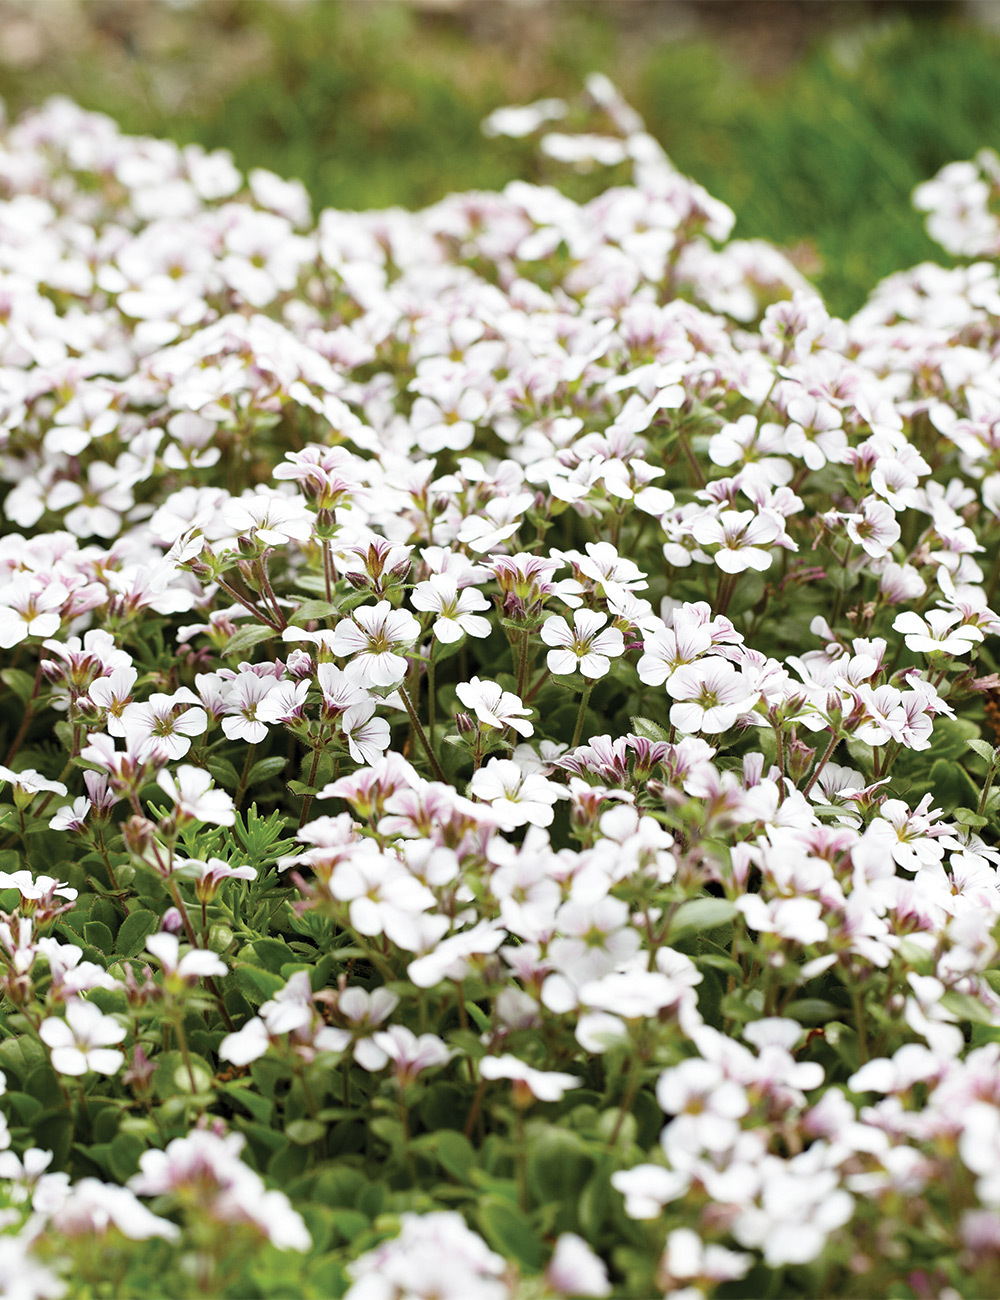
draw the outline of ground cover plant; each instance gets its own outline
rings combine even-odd
[[[909,202],[912,189],[953,159],[969,157],[1000,134],[1000,101],[995,92],[1000,35],[968,20],[970,6],[949,2],[755,5],[660,3],[457,3],[447,8],[373,0],[346,5],[313,0],[268,4],[223,0],[202,4],[0,1],[0,91],[13,117],[55,93],[68,94],[84,107],[108,113],[127,131],[230,150],[242,170],[264,167],[303,181],[318,208],[424,207],[457,190],[499,189],[515,178],[557,184],[581,202],[600,192],[600,172],[570,176],[523,138],[483,139],[479,123],[496,105],[575,93],[587,73],[599,69],[621,87],[676,165],[733,209],[742,237],[761,237],[793,250],[835,315],[853,314],[877,281],[925,259],[942,259]]]
[[[855,317],[840,321],[776,247],[732,237],[732,212],[678,172],[609,82],[595,76],[579,105],[552,100],[491,115],[487,135],[526,137],[566,169],[608,170],[609,186],[586,204],[537,184],[457,194],[420,212],[312,212],[304,188],[258,169],[244,179],[226,154],[133,136],[61,99],[5,128],[0,141],[2,477],[0,915],[0,1293],[21,1297],[161,1295],[410,1297],[996,1295],[1000,1279],[1000,1001],[997,822],[1000,457],[997,346],[1000,159],[985,151],[918,188],[914,200],[957,268],[923,264],[880,283]]]

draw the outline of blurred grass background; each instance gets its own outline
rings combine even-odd
[[[856,309],[879,278],[926,258],[943,259],[910,206],[909,192],[946,162],[1000,141],[1000,3],[950,0],[738,0],[408,0],[0,0],[0,90],[11,116],[57,92],[115,117],[125,130],[230,148],[242,168],[258,165],[304,180],[318,207],[422,206],[454,190],[498,187],[516,176],[552,179],[530,142],[486,140],[479,123],[495,107],[555,94],[573,96],[590,70],[604,71],[624,90],[677,165],[736,210],[738,236],[767,238],[791,250],[841,315]]]

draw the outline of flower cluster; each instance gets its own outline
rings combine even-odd
[[[955,164],[916,193],[933,235],[972,265],[918,267],[882,282],[852,320],[837,320],[778,248],[731,238],[732,213],[676,170],[609,82],[593,77],[581,106],[552,101],[491,116],[490,135],[539,133],[546,158],[613,181],[585,203],[545,185],[454,195],[421,212],[312,213],[303,187],[257,170],[245,182],[227,154],[122,135],[111,121],[58,100],[0,131],[0,651],[0,995],[0,1286],[22,1297],[116,1294],[346,1294],[353,1300],[743,1294],[991,1295],[1000,1290],[1000,709],[1000,612],[1000,241],[995,157]]]

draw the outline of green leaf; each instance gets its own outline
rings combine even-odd
[[[464,1090],[451,1083],[439,1081],[426,1087],[417,1105],[417,1110],[422,1126],[433,1132],[462,1128],[469,1108],[469,1101]]]
[[[289,1143],[273,1155],[269,1161],[267,1171],[270,1177],[280,1185],[288,1182],[302,1173],[307,1168],[310,1157],[308,1151],[305,1147]]]
[[[251,787],[269,780],[283,772],[287,764],[286,758],[278,756],[263,758],[254,763],[250,770],[247,781],[247,786]]]
[[[257,645],[278,635],[272,628],[259,624],[255,624],[240,629],[231,637],[222,654],[227,658],[242,656]]]
[[[42,1101],[37,1097],[26,1092],[14,1091],[7,1091],[5,1095],[5,1105],[13,1109],[17,1122],[28,1126],[36,1116],[40,1114],[44,1107]]]
[[[739,963],[729,957],[719,953],[710,953],[706,952],[697,954],[692,958],[697,966],[716,970],[739,979],[743,978],[743,970]]]
[[[331,1219],[335,1228],[345,1242],[349,1243],[359,1236],[369,1227],[369,1220],[364,1214],[348,1207],[332,1210]]]
[[[34,691],[34,676],[20,669],[9,668],[0,672],[0,679],[23,703],[27,703],[31,698]]]
[[[994,756],[994,747],[984,740],[977,738],[970,738],[965,741],[966,746],[974,752],[988,764],[992,764]]]
[[[792,1001],[786,1008],[783,1014],[805,1026],[824,1024],[835,1019],[842,1014],[842,1009],[825,1000],[816,998],[803,998]]]
[[[326,1133],[326,1127],[321,1121],[310,1119],[299,1119],[291,1122],[285,1127],[285,1133],[292,1142],[301,1146],[308,1146],[323,1139]]]
[[[411,1145],[414,1150],[428,1153],[433,1156],[445,1171],[460,1182],[467,1182],[470,1171],[476,1164],[476,1154],[471,1142],[460,1132],[448,1128],[437,1132],[427,1133],[414,1140]]]
[[[108,1164],[110,1172],[121,1185],[138,1170],[140,1157],[147,1148],[147,1144],[139,1137],[133,1134],[119,1132],[110,1143],[108,1154]]]
[[[144,949],[147,937],[159,928],[159,919],[153,912],[146,910],[138,910],[129,914],[120,926],[114,950],[120,955],[127,957],[135,956]]]
[[[188,1053],[195,1085],[194,1090],[184,1057],[180,1051],[169,1051],[156,1056],[158,1068],[153,1077],[154,1089],[158,1096],[164,1099],[179,1095],[206,1094],[212,1089],[213,1069],[204,1058],[193,1053]]]
[[[579,1135],[569,1130],[551,1125],[540,1127],[532,1125],[527,1154],[527,1174],[528,1184],[534,1198],[541,1204],[553,1202],[562,1203],[573,1200],[592,1172],[593,1161]]]
[[[989,1009],[973,996],[955,991],[947,991],[940,1000],[941,1006],[959,1019],[973,1023],[997,1027],[996,1021]]]
[[[223,1085],[222,1089],[233,1101],[242,1106],[258,1121],[265,1124],[270,1122],[274,1107],[274,1103],[272,1099],[265,1096],[255,1090],[252,1079],[239,1079]]]
[[[258,965],[268,972],[275,974],[280,973],[282,965],[295,960],[295,955],[291,948],[282,939],[255,939],[250,948],[243,951],[252,956]]]
[[[653,741],[666,741],[669,733],[652,720],[645,717],[637,716],[631,718],[631,724],[632,732],[637,736]]]
[[[611,1215],[615,1200],[610,1182],[608,1162],[603,1160],[584,1187],[579,1199],[578,1212],[581,1228],[590,1240],[596,1238],[603,1223]]]
[[[322,599],[306,600],[289,618],[290,624],[300,625],[308,621],[325,619],[334,616],[339,616],[340,611],[338,605]]]
[[[65,1165],[72,1147],[73,1133],[73,1116],[63,1113],[49,1115],[32,1125],[33,1144],[53,1153],[53,1165],[62,1169]]]
[[[465,1004],[468,1015],[482,1033],[486,1033],[490,1031],[491,1025],[490,1019],[480,1008],[475,1002],[466,1002]]]
[[[669,942],[675,943],[692,935],[726,925],[738,914],[736,908],[729,900],[711,897],[703,897],[686,901],[678,907],[672,918],[668,934]]]
[[[25,1081],[25,1091],[38,1100],[42,1106],[51,1109],[63,1106],[63,1095],[60,1088],[59,1078],[47,1060],[31,1069]]]
[[[490,1198],[481,1203],[478,1213],[478,1220],[483,1234],[491,1246],[504,1257],[517,1260],[531,1273],[539,1272],[544,1264],[547,1253],[543,1244],[527,1216],[515,1207],[506,1202]]]
[[[285,981],[278,975],[247,963],[242,963],[235,968],[233,975],[241,991],[252,1005],[257,1006],[274,996],[284,986]]]
[[[226,759],[215,757],[206,760],[206,767],[218,785],[234,789],[239,785],[239,776],[234,765]]]
[[[84,937],[87,944],[97,949],[103,956],[110,957],[115,951],[115,942],[110,929],[103,923],[99,921],[88,921],[84,927]]]
[[[962,767],[957,763],[948,759],[938,758],[931,767],[929,784],[934,793],[934,801],[948,814],[959,805],[965,806],[977,804],[980,792]]]

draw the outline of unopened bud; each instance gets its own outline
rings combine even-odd
[[[148,1091],[153,1073],[158,1068],[158,1064],[147,1057],[141,1045],[136,1044],[134,1051],[132,1063],[122,1077],[123,1081],[137,1092],[144,1093]]]
[[[787,762],[788,774],[794,783],[798,783],[810,769],[815,756],[816,750],[807,746],[804,742],[796,739],[787,746]]]
[[[122,832],[125,845],[129,852],[140,858],[144,858],[154,841],[155,825],[146,818],[138,815],[132,815],[124,825]]]
[[[286,668],[289,674],[294,680],[299,681],[311,676],[313,672],[313,665],[311,657],[306,651],[299,649],[294,649],[288,656],[286,663]]]
[[[461,711],[455,715],[455,722],[459,735],[470,735],[475,733],[477,729],[477,724],[469,714]]]
[[[170,907],[164,914],[161,921],[161,928],[168,933],[177,933],[183,928],[183,918],[180,911],[177,907]]]

